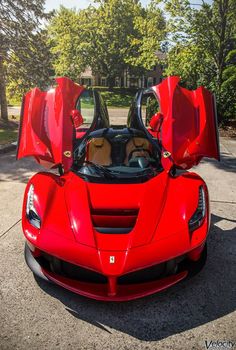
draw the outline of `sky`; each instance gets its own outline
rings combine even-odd
[[[46,0],[46,10],[48,11],[50,10],[59,8],[60,5],[70,8],[76,7],[77,8],[86,8],[92,2],[89,0]],[[141,3],[145,6],[148,4],[149,0],[141,0]]]

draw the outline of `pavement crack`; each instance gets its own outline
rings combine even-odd
[[[1,238],[4,236],[14,227],[22,220],[20,219],[17,221],[10,227],[4,232],[0,235],[0,239]]]
[[[236,205],[236,202],[235,201],[231,201],[219,200],[210,200],[210,202],[221,203],[228,204],[232,204]]]

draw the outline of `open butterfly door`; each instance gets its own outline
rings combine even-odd
[[[160,132],[160,136],[164,158],[168,161],[173,163],[178,167],[184,169],[188,169],[198,164],[203,157],[216,158],[218,161],[220,156],[216,112],[214,96],[207,90],[203,86],[193,91],[188,90],[179,86],[179,77],[170,77],[152,88],[158,98],[163,119]],[[163,162],[164,167],[168,164]]]
[[[75,109],[76,103],[84,88],[74,83],[68,78],[63,77],[56,79],[57,87],[45,92],[35,88],[25,95],[22,104],[20,128],[19,134],[17,155],[17,159],[28,156],[32,156],[42,165],[47,168],[51,168],[61,165],[66,173],[70,168],[73,161],[73,125],[71,119],[71,111]]]

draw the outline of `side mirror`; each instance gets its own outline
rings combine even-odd
[[[162,113],[158,112],[154,114],[151,119],[149,124],[152,131],[157,132],[159,132],[163,121],[163,117]]]
[[[76,129],[78,128],[82,125],[84,121],[82,116],[80,112],[81,111],[74,109],[76,110],[72,110],[70,115],[72,120],[73,125],[75,128]]]

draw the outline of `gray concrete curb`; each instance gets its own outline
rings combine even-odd
[[[0,145],[0,154],[4,154],[14,150],[16,150],[17,146],[17,142],[15,142],[8,144],[4,145]]]

